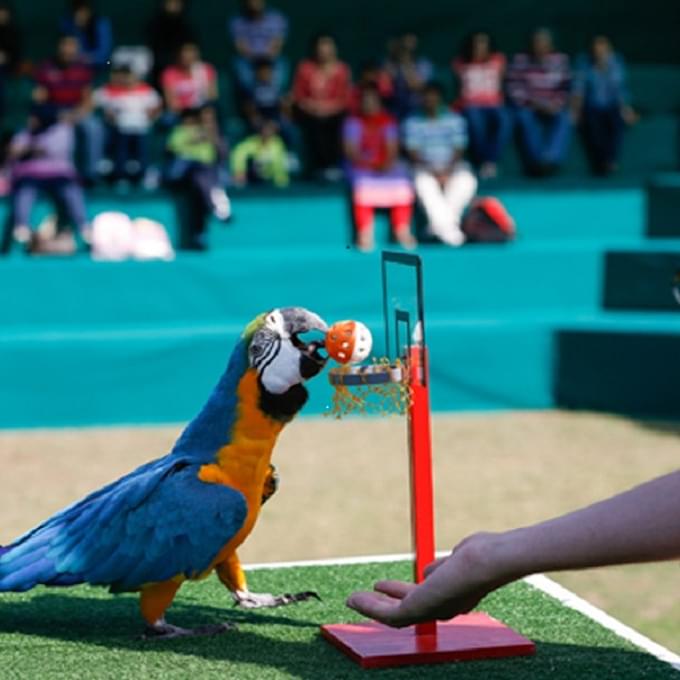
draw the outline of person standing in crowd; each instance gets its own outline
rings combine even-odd
[[[550,174],[558,170],[566,155],[571,134],[572,123],[569,102],[571,86],[571,74],[569,56],[554,50],[552,33],[547,28],[539,28],[532,33],[530,51],[515,55],[508,70],[507,79],[507,91],[520,137],[525,163],[530,174],[541,175]]]
[[[113,48],[113,34],[110,19],[96,13],[92,0],[71,0],[71,13],[61,19],[61,33],[75,36],[78,40],[80,56],[83,61],[94,68],[99,69],[106,65]]]
[[[153,83],[158,85],[161,73],[174,62],[181,47],[187,43],[197,44],[197,35],[188,18],[185,0],[162,0],[147,27],[147,43],[153,55]]]
[[[348,65],[338,59],[335,37],[323,31],[313,39],[309,57],[298,65],[293,84],[293,97],[296,110],[296,116],[304,134],[309,160],[309,167],[312,174],[316,175],[320,174],[327,179],[334,180],[341,177],[338,167],[342,158],[341,134],[343,121],[350,101],[351,91],[351,73]]]
[[[391,109],[400,121],[420,109],[422,91],[425,84],[432,79],[434,71],[432,63],[428,60],[417,55],[418,39],[414,33],[406,33],[391,40],[388,44],[388,57],[385,63],[385,71],[390,78],[393,90]]]
[[[352,204],[356,233],[356,245],[360,251],[371,251],[374,247],[374,212],[376,208],[389,208],[391,225],[395,240],[404,248],[411,249],[417,245],[411,233],[411,223],[414,194],[408,171],[398,159],[399,141],[398,127],[394,118],[384,110],[379,90],[375,85],[366,84],[361,93],[359,112],[345,120],[343,132],[344,147],[352,196]]]
[[[456,105],[467,120],[472,155],[479,168],[480,177],[491,178],[497,175],[498,162],[511,130],[511,122],[504,106],[503,81],[506,68],[506,57],[494,49],[489,34],[484,32],[474,32],[465,39],[460,55],[453,62],[453,70],[459,79],[460,93]]]
[[[7,78],[16,73],[20,65],[22,53],[22,35],[16,23],[13,4],[5,0],[0,2],[0,117],[4,116],[5,106],[5,86]]]
[[[78,38],[71,35],[64,35],[59,40],[55,57],[39,66],[35,74],[36,87],[33,94],[34,100],[40,103],[46,103],[56,108],[61,118],[66,118],[76,126],[76,131],[83,136],[84,147],[84,160],[83,175],[86,182],[96,182],[103,154],[104,130],[100,120],[93,114],[92,85],[94,75],[92,68],[81,60]]]
[[[220,134],[214,109],[210,105],[200,109],[186,108],[180,115],[180,121],[172,131],[169,137],[167,147],[171,157],[166,173],[166,178],[169,183],[184,190],[191,203],[193,216],[190,230],[183,245],[189,249],[203,250],[206,246],[205,240],[206,236],[207,218],[211,213],[224,222],[231,217],[231,204],[221,180],[219,166],[226,156],[226,148]]]
[[[575,77],[572,110],[574,119],[581,122],[583,130],[586,147],[593,171],[597,174],[606,175],[616,171],[625,123],[632,124],[637,120],[637,115],[630,104],[626,78],[626,71],[622,57],[614,52],[610,39],[603,35],[597,35],[592,40],[589,54],[581,55],[575,65]]]
[[[161,84],[167,111],[168,122],[173,123],[177,121],[180,113],[186,109],[194,109],[214,104],[218,98],[217,74],[216,70],[212,65],[202,61],[198,46],[193,43],[186,43],[180,47],[175,64],[168,66],[161,75]]]
[[[240,86],[247,88],[252,86],[255,72],[254,66],[258,59],[267,59],[272,63],[276,80],[283,83],[287,80],[287,65],[281,53],[287,36],[288,25],[285,16],[278,11],[266,8],[266,0],[242,0],[241,13],[230,20],[229,29],[236,54],[234,65],[237,80]]]
[[[468,143],[467,126],[464,118],[455,112],[449,111],[443,106],[443,91],[440,84],[432,82],[426,85],[423,94],[423,110],[421,115],[409,117],[405,122],[403,133],[405,150],[414,167],[416,194],[427,215],[429,233],[444,243],[453,246],[460,246],[466,240],[460,226],[463,212],[474,196],[477,188],[477,179],[463,158]]]
[[[162,101],[157,91],[148,84],[140,80],[129,66],[118,66],[112,68],[109,82],[96,90],[94,96],[95,105],[102,111],[109,126],[109,146],[114,165],[113,170],[114,179],[120,181],[139,181],[146,171],[148,159],[148,136],[152,123],[161,111]]]
[[[70,123],[59,120],[57,107],[47,104],[32,106],[26,128],[15,135],[11,140],[8,153],[12,181],[11,200],[12,204],[13,236],[18,243],[29,243],[32,233],[30,223],[31,211],[39,195],[43,193],[50,195],[56,200],[69,224],[77,229],[85,241],[89,241],[89,229],[83,193],[73,161],[74,133]]]

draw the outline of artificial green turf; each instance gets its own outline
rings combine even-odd
[[[537,642],[537,656],[505,660],[487,660],[435,666],[363,671],[320,638],[318,627],[323,623],[360,620],[344,606],[344,599],[351,590],[368,588],[377,577],[409,578],[409,564],[399,563],[352,566],[316,567],[255,571],[249,578],[251,590],[262,592],[286,592],[311,589],[320,592],[324,600],[279,609],[248,612],[231,608],[229,595],[215,578],[184,586],[168,615],[168,621],[187,627],[227,620],[238,623],[238,629],[216,637],[145,642],[137,638],[141,630],[135,595],[111,596],[101,589],[82,587],[67,589],[37,589],[27,594],[0,594],[0,678],[56,679],[61,678],[135,678],[219,678],[233,680],[263,680],[287,678],[306,680],[348,679],[371,676],[390,679],[447,678],[486,680],[538,680],[544,678],[571,680],[601,680],[670,679],[678,676],[673,670],[585,618],[525,584],[515,584],[489,597],[482,608]]]

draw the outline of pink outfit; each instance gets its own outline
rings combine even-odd
[[[211,86],[215,83],[217,75],[213,66],[203,62],[198,62],[189,72],[176,66],[169,66],[162,72],[161,81],[163,91],[170,91],[175,95],[179,108],[183,109],[199,107],[208,103]]]

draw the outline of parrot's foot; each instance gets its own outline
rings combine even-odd
[[[253,593],[246,591],[237,591],[233,594],[236,606],[247,609],[268,608],[273,608],[303,602],[312,599],[322,600],[318,594],[312,591],[308,591],[292,594],[289,593],[280,595],[264,594]]]
[[[210,636],[217,635],[236,628],[235,624],[228,623],[216,624],[202,626],[192,629],[186,629],[167,623],[162,619],[151,625],[148,624],[142,637],[143,640],[164,640],[188,637]]]

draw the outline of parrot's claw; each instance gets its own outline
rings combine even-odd
[[[169,624],[162,620],[152,625],[148,624],[142,637],[143,640],[166,640],[187,637],[211,636],[220,634],[236,628],[236,624],[228,623],[216,624],[201,626],[191,629],[187,629]]]
[[[295,593],[288,593],[280,595],[264,594],[245,592],[238,592],[234,594],[235,602],[235,606],[246,609],[269,608],[274,608],[306,601],[312,599],[322,600],[316,592],[310,591]]]

